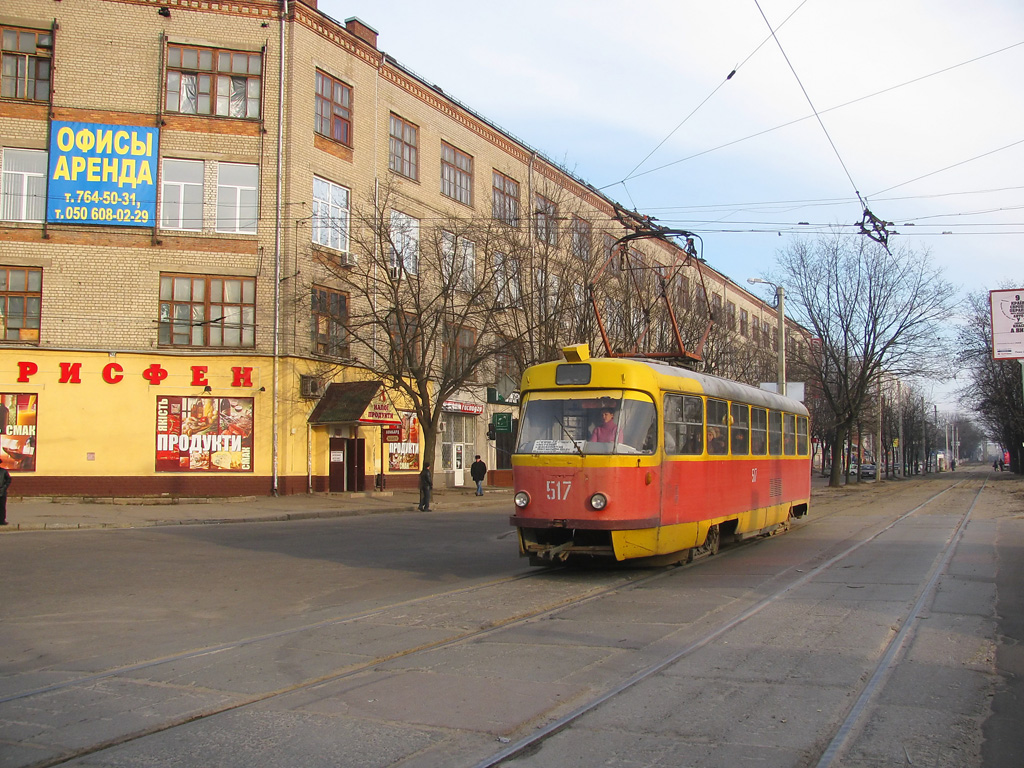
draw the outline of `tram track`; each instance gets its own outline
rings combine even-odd
[[[709,645],[814,579],[942,497],[953,489],[966,483],[965,479],[936,493],[865,538],[849,545],[820,564],[709,632],[557,719],[543,726],[488,758],[474,764],[472,768],[491,768],[508,763],[517,757],[534,753],[547,741],[611,700],[653,677],[684,658]],[[962,516],[934,565],[914,604],[903,618],[900,630],[892,638],[849,712],[840,724],[816,763],[815,768],[829,768],[835,764],[852,731],[862,719],[869,702],[877,691],[910,633],[916,625],[916,618],[929,597],[934,594],[935,586],[953,554],[987,481],[983,480],[966,512]]]
[[[31,763],[27,768],[49,768],[202,720],[211,718],[273,699],[353,677],[384,663],[462,643],[545,617],[567,607],[583,605],[614,591],[662,577],[663,570],[649,573],[633,572],[622,575],[609,585],[589,590],[583,594],[548,603],[524,613],[520,613],[475,629],[459,632],[443,639],[407,648],[291,685],[241,698],[224,705],[186,714],[143,729],[133,731],[46,759]],[[533,570],[481,584],[395,602],[366,611],[269,633],[265,633],[119,667],[0,697],[0,705],[47,695],[75,690],[102,680],[126,676],[179,662],[188,661],[254,645],[381,617],[387,612],[428,605],[433,601],[476,594],[529,579],[536,579],[565,568],[553,568],[545,570]]]
[[[599,587],[510,614],[488,624],[452,633],[443,639],[412,646],[289,685],[238,697],[221,705],[181,714],[143,729],[137,729],[32,763],[33,768],[56,766],[173,729],[301,691],[313,689],[360,675],[385,663],[471,642],[540,620],[624,590],[633,589],[701,567],[706,559],[684,566],[643,571],[610,572],[614,576]],[[607,690],[479,763],[474,768],[497,766],[535,749],[606,703],[718,639],[771,606],[946,494],[963,481],[932,495],[878,529],[847,545],[807,572],[800,573],[734,617],[726,619],[697,638]],[[0,697],[0,704],[69,692],[105,679],[128,676],[176,662],[188,661],[273,641],[377,619],[385,613],[470,596],[558,573],[561,569],[533,570],[480,584],[388,604],[355,614],[345,615],[279,631],[255,635],[233,641],[111,669]],[[715,560],[727,559],[732,552],[767,541],[761,538],[723,549]],[[813,516],[798,523],[802,527],[817,523]],[[969,510],[959,526],[961,531],[969,518]],[[856,721],[842,723],[848,732]],[[942,571],[937,564],[932,583]],[[951,553],[956,543],[952,540],[946,551]],[[821,762],[818,768],[827,768],[831,763]]]

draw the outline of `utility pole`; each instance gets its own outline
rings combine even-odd
[[[780,395],[786,395],[786,365],[785,330],[784,287],[760,278],[748,278],[747,283],[752,284],[762,283],[773,286],[776,290],[777,312],[778,357],[777,362],[777,390]]]

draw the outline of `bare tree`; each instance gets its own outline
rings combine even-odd
[[[505,229],[490,220],[463,217],[451,212],[431,212],[429,219],[411,216],[397,186],[381,186],[376,198],[354,207],[350,249],[354,257],[343,262],[325,258],[320,261],[348,295],[348,332],[351,354],[368,372],[408,397],[423,429],[424,456],[433,457],[445,401],[466,386],[474,386],[496,352],[506,344],[499,322],[508,311],[501,301],[494,255],[506,243]]]
[[[945,361],[941,325],[952,309],[954,290],[930,264],[927,254],[901,249],[889,249],[865,237],[850,238],[837,235],[812,241],[800,240],[778,255],[779,282],[786,286],[793,314],[821,340],[819,354],[811,359],[813,378],[836,418],[832,455],[837,457],[858,417],[876,388],[876,382],[882,372],[897,376],[939,375]],[[829,485],[838,486],[842,482],[839,462],[833,461]]]
[[[1018,360],[997,360],[993,359],[991,318],[988,295],[977,294],[969,296],[966,321],[961,327],[958,337],[958,361],[967,371],[970,383],[961,389],[961,402],[976,413],[985,431],[1011,453],[1011,469],[1018,473],[1024,472],[1020,446],[1024,440],[1024,394],[1021,377],[1024,370]]]

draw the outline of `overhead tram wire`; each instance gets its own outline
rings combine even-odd
[[[794,125],[817,116],[825,114],[905,87],[984,59],[1024,45],[1023,41],[1005,47],[912,79],[822,110],[818,113],[798,118],[693,154],[639,173],[632,172],[626,180],[648,175],[713,152]],[[605,189],[621,182],[615,182],[599,189]]]
[[[651,157],[686,123],[712,98],[725,83],[732,79],[737,73],[773,36],[769,35],[738,64],[730,72],[704,99],[651,150],[634,168],[630,170],[622,180],[598,188],[598,192],[621,183],[625,188],[625,182],[634,177],[634,173]],[[803,6],[808,0],[803,0],[786,18],[779,26],[781,29]]]
[[[1005,150],[1024,143],[1024,138],[1004,146],[981,154],[920,176],[915,178],[887,188],[875,193],[877,195],[885,193],[898,188],[960,166]]]

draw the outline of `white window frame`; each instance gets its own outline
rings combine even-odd
[[[501,306],[515,306],[519,301],[521,296],[518,261],[501,252],[495,252],[494,259],[496,299]]]
[[[313,214],[311,230],[312,242],[346,254],[349,249],[350,191],[345,187],[318,176],[313,177]]]
[[[253,164],[219,163],[218,171],[216,231],[220,233],[257,234],[258,210],[259,165]],[[252,183],[225,183],[225,170],[242,169],[255,175]],[[250,207],[252,211],[251,216],[242,216]],[[246,202],[247,195],[251,195],[251,202]]]
[[[453,288],[470,293],[476,288],[475,260],[475,243],[465,238],[459,237],[448,231],[442,230],[441,236],[443,280],[447,283],[451,283]]]
[[[393,277],[400,277],[403,272],[410,275],[416,275],[418,271],[420,228],[419,220],[403,212],[392,209],[390,219],[390,234],[392,243],[391,256],[391,268]]]
[[[201,160],[187,160],[175,158],[164,158],[162,162],[161,195],[161,228],[167,230],[202,232],[204,216],[204,191],[205,163]],[[198,165],[199,183],[178,173],[182,170],[189,169],[194,173]],[[189,206],[198,206],[198,220],[186,216]],[[168,207],[173,207],[173,217],[168,216]]]
[[[7,221],[18,221],[30,223],[43,223],[46,213],[46,181],[48,173],[48,153],[44,150],[38,150],[15,148],[5,148],[3,152],[2,179],[0,183],[0,219]],[[36,165],[39,167],[13,169],[17,159],[21,160],[18,165]]]

